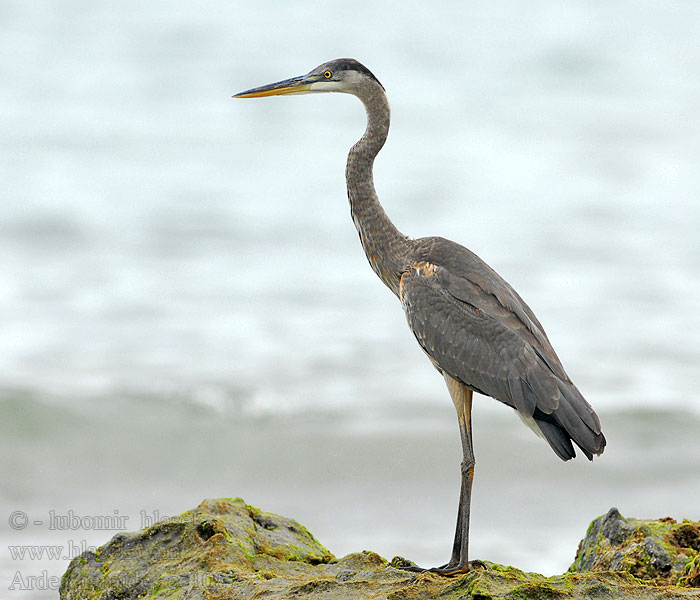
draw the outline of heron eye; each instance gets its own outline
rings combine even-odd
[[[332,76],[332,72],[328,70],[327,69],[324,73],[324,76],[326,79],[330,79]]]

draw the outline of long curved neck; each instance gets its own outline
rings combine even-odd
[[[400,277],[409,260],[410,240],[398,231],[385,212],[379,201],[373,182],[373,166],[374,160],[386,141],[389,129],[390,117],[389,105],[383,90],[379,84],[373,81],[366,81],[356,93],[364,105],[367,113],[367,127],[363,136],[351,149],[348,156],[346,171],[347,190],[353,219],[366,255],[373,269],[385,284],[398,296]]]

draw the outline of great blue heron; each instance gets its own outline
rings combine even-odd
[[[244,98],[315,92],[341,92],[355,95],[363,102],[367,115],[367,130],[349,152],[346,169],[347,190],[353,219],[366,255],[373,270],[400,300],[410,327],[421,347],[444,378],[457,412],[463,452],[460,499],[452,554],[448,564],[428,570],[446,575],[469,571],[468,547],[471,492],[475,462],[472,444],[471,412],[473,391],[492,397],[515,409],[524,422],[548,442],[555,453],[564,461],[575,457],[574,442],[590,460],[603,452],[606,443],[598,417],[568,376],[534,313],[513,288],[473,252],[454,242],[440,237],[412,239],[399,232],[380,205],[373,183],[373,162],[388,137],[390,110],[383,86],[367,68],[354,59],[337,59],[318,66],[307,74],[238,93],[233,97]]]

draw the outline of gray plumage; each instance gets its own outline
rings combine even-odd
[[[589,459],[602,452],[605,442],[597,416],[566,374],[541,325],[529,307],[511,286],[471,251],[451,241],[435,237],[416,240],[412,264],[428,263],[435,266],[433,273],[426,275],[419,269],[408,269],[401,279],[401,298],[409,324],[419,343],[437,367],[473,390],[496,399],[515,409],[525,418],[533,418],[547,441],[560,458],[567,460],[575,456],[572,439]]]
[[[383,86],[368,69],[353,59],[338,59],[321,65],[305,75],[240,93],[235,97],[254,97],[281,94],[336,91],[353,94],[363,102],[367,113],[366,132],[349,152],[346,170],[347,187],[352,216],[369,263],[380,278],[401,301],[409,325],[419,344],[445,379],[458,414],[464,457],[462,465],[460,504],[452,556],[448,564],[430,570],[449,575],[469,570],[468,545],[471,486],[475,463],[472,449],[471,408],[473,391],[492,397],[516,410],[526,423],[545,439],[560,458],[566,460],[575,457],[574,442],[589,459],[603,452],[606,442],[597,416],[568,376],[534,313],[511,286],[475,254],[457,243],[438,237],[411,239],[399,232],[380,205],[373,182],[373,162],[388,137],[390,110]]]

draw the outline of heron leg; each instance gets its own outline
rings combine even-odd
[[[448,388],[457,412],[463,453],[463,460],[461,464],[461,488],[456,527],[451,558],[448,563],[439,567],[427,569],[421,568],[415,565],[399,567],[405,570],[416,572],[423,572],[427,571],[449,576],[461,574],[469,571],[468,549],[471,495],[475,463],[472,441],[471,414],[472,402],[472,391],[463,384],[444,373]],[[474,561],[475,566],[485,566],[479,561]]]
[[[472,400],[472,391],[460,382],[445,374],[446,383],[457,412],[463,453],[463,460],[461,464],[461,488],[456,527],[452,553],[450,560],[446,565],[429,570],[438,573],[448,575],[463,573],[469,570],[468,552],[471,494],[475,463],[472,440],[471,416]]]

